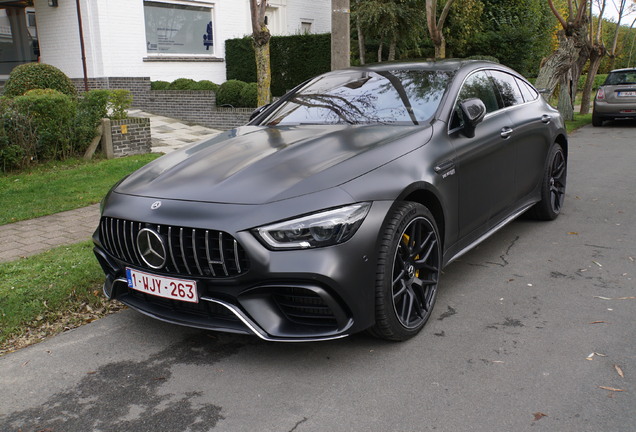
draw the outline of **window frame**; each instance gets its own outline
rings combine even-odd
[[[146,57],[142,60],[146,61],[160,61],[223,61],[218,56],[219,49],[218,45],[217,26],[217,21],[216,12],[217,6],[216,2],[210,2],[183,0],[143,0],[142,5],[144,12],[144,34],[146,42]],[[165,53],[148,51],[148,45],[149,41],[146,26],[146,18],[145,16],[147,3],[160,3],[172,6],[186,6],[209,9],[210,15],[210,20],[212,23],[212,39],[213,43],[210,49],[210,53],[183,53],[173,52]],[[203,33],[201,36],[203,42]]]

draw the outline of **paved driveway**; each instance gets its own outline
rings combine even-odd
[[[0,358],[0,431],[83,431],[331,431],[596,431],[633,432],[636,428],[636,227],[636,123],[615,123],[599,129],[587,127],[571,135],[569,183],[565,210],[558,220],[549,224],[519,219],[444,271],[441,293],[431,321],[418,337],[406,343],[384,343],[361,334],[334,342],[304,344],[268,344],[251,337],[219,334],[167,325],[128,310]]]

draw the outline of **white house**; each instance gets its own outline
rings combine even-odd
[[[100,79],[114,77],[150,77],[151,81],[160,80],[171,81],[177,78],[205,79],[220,83],[226,81],[224,44],[226,40],[251,34],[250,8],[247,0],[33,0],[41,62],[56,66],[73,79],[84,78],[84,63],[88,79]],[[268,0],[268,26],[275,36],[301,33],[328,33],[331,29],[331,0]],[[0,0],[0,8],[9,10],[17,2]],[[82,61],[81,39],[84,46],[85,62]],[[80,38],[80,18],[83,37]],[[77,3],[79,3],[80,17],[77,13]]]

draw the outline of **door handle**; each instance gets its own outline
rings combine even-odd
[[[509,127],[505,127],[501,129],[500,135],[503,139],[507,139],[512,135],[513,131],[513,129]]]
[[[546,124],[549,124],[551,121],[551,116],[546,114],[545,114],[541,117],[541,121]]]

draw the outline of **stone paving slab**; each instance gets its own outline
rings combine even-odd
[[[99,222],[99,203],[90,206],[33,219],[0,226],[0,262],[6,262],[37,254],[58,246],[73,244],[90,239]]]

